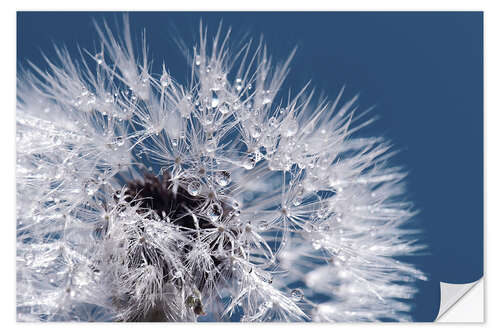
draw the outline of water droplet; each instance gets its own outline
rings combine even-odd
[[[322,157],[317,161],[318,167],[322,170],[327,170],[330,165],[330,160],[326,157]]]
[[[272,100],[272,92],[269,90],[265,90],[267,91],[264,91],[263,95],[263,99],[262,104],[265,104],[263,105],[270,103]]]
[[[60,137],[58,136],[54,136],[53,139],[53,143],[56,145],[61,145],[62,143],[62,141]]]
[[[270,117],[268,122],[271,128],[277,128],[279,125],[279,123],[276,118],[272,117]]]
[[[212,203],[209,207],[207,212],[208,218],[212,221],[210,222],[215,222],[218,220],[219,220],[223,213],[223,210],[220,204],[216,203]]]
[[[185,95],[179,103],[177,107],[182,117],[187,118],[190,116],[192,110],[191,99],[192,99],[190,95]]]
[[[215,152],[217,148],[217,144],[216,140],[212,138],[213,139],[208,139],[206,143],[205,144],[205,149],[207,153],[211,155],[211,154]]]
[[[262,129],[258,126],[257,125],[252,123],[251,125],[250,123],[249,130],[250,134],[252,137],[252,138],[256,139],[260,137],[262,133]]]
[[[269,301],[267,301],[263,304],[264,308],[265,308],[269,309],[273,307],[273,302]]]
[[[224,74],[220,74],[215,77],[213,81],[213,85],[211,89],[214,91],[218,91],[220,90],[224,87],[225,83],[225,79]]]
[[[272,284],[273,280],[273,277],[271,273],[270,272],[258,269],[259,270],[254,270],[255,274],[264,282],[270,284]]]
[[[234,101],[232,106],[234,111],[235,109],[236,111],[240,109],[241,107],[241,103],[238,101]]]
[[[195,58],[195,64],[196,66],[200,66],[201,64],[201,59],[200,55],[196,55]]]
[[[243,87],[242,80],[241,78],[237,78],[235,82],[235,87],[238,92],[240,92],[241,91]]]
[[[314,227],[313,223],[309,222],[308,222],[304,224],[303,229],[307,232],[313,232],[315,228]]]
[[[302,300],[304,295],[302,290],[300,289],[293,289],[290,294],[292,300],[296,302],[298,302]]]
[[[26,265],[31,265],[34,261],[34,255],[32,253],[28,252],[24,255],[24,257]]]
[[[245,158],[244,158],[242,166],[247,170],[250,170],[254,168],[256,164],[256,160],[253,154],[249,156]]]
[[[322,246],[321,241],[319,240],[314,240],[312,243],[312,245],[315,250],[319,250]]]
[[[215,179],[218,184],[222,186],[224,186],[228,185],[231,181],[231,175],[228,171],[224,170],[220,171],[218,171],[215,175]]]
[[[76,294],[74,290],[73,290],[69,287],[67,287],[65,291],[72,297],[74,297]]]
[[[88,181],[84,185],[86,193],[90,196],[92,196],[96,193],[98,188],[96,182],[92,180]]]
[[[317,217],[322,219],[323,218],[327,217],[329,213],[329,207],[328,202],[324,201],[320,201],[319,204],[318,210],[316,212]]]
[[[211,107],[214,108],[216,108],[219,104],[219,99],[215,91],[212,91]]]
[[[114,103],[114,97],[111,93],[108,92],[107,94],[106,92],[105,103],[111,104]]]
[[[281,129],[281,134],[285,136],[286,137],[290,137],[296,134],[298,130],[298,124],[296,120],[292,118],[289,118],[282,124]]]
[[[173,277],[178,279],[179,278],[183,277],[182,276],[182,272],[179,270],[178,270],[174,273]]]
[[[336,213],[336,221],[340,223],[341,221],[342,223],[343,215],[342,213]]]
[[[200,193],[201,187],[201,183],[197,181],[194,181],[190,182],[187,189],[190,195],[195,196],[196,196]]]
[[[241,205],[239,201],[235,199],[232,202],[232,207],[235,209],[239,209]]]
[[[206,114],[204,118],[200,119],[201,123],[206,127],[210,127],[210,125],[212,125],[214,121],[214,115],[212,114]]]
[[[245,124],[248,124],[244,121],[248,120],[251,116],[250,110],[246,109],[241,109],[241,110],[238,115],[240,121],[245,122]]]
[[[119,136],[115,138],[114,145],[118,146],[119,147],[124,145],[125,141],[123,137]]]
[[[104,54],[102,52],[95,54],[95,57],[97,64],[101,65],[104,61]]]
[[[225,102],[221,104],[218,109],[220,113],[224,115],[228,113],[229,113],[230,110],[229,105],[227,102]]]
[[[161,77],[160,80],[161,86],[164,87],[168,87],[166,86],[170,85],[170,76],[166,73],[164,72]]]

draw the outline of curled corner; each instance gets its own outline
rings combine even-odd
[[[465,284],[453,284],[442,282],[440,282],[440,290],[441,294],[440,309],[435,321],[444,322],[483,322],[483,280],[482,278],[474,282]],[[470,314],[471,309],[476,312],[477,316],[471,316],[475,319],[470,319],[460,316],[461,313],[465,313]],[[450,309],[460,307],[456,313],[451,316]],[[475,289],[475,293],[470,292],[473,288]],[[474,294],[469,298],[469,294]],[[479,287],[474,288],[476,285]],[[471,302],[474,304],[469,304]]]

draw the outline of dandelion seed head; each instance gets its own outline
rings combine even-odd
[[[360,321],[386,319],[407,320],[409,308],[401,299],[412,297],[416,290],[412,282],[426,277],[414,267],[395,258],[419,251],[414,233],[403,227],[414,215],[411,205],[403,200],[405,171],[390,165],[391,145],[380,138],[358,137],[359,130],[372,121],[356,114],[357,96],[343,103],[343,91],[334,102],[315,102],[314,94],[305,88],[293,97],[284,98],[283,86],[293,54],[281,64],[273,64],[263,43],[246,43],[240,50],[230,47],[230,34],[219,29],[211,40],[202,26],[199,40],[188,56],[192,80],[186,84],[176,81],[165,64],[160,73],[152,73],[145,42],[138,52],[133,43],[126,18],[122,37],[115,37],[106,24],[97,27],[103,50],[76,61],[65,49],[57,49],[58,60],[48,60],[48,71],[34,67],[19,74],[16,141],[17,153],[17,297],[18,319],[25,321],[79,320],[84,321],[194,321],[201,317],[213,320],[271,321]]]

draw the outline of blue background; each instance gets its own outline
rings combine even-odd
[[[154,70],[158,73],[163,60],[179,80],[187,79],[186,61],[173,42],[172,36],[176,35],[188,45],[197,38],[200,19],[214,32],[222,19],[224,27],[231,26],[237,39],[247,33],[256,40],[262,34],[274,59],[284,59],[297,44],[298,52],[292,63],[292,70],[285,85],[296,92],[308,81],[333,99],[345,83],[347,98],[361,92],[361,109],[376,105],[372,114],[381,117],[375,124],[363,130],[363,135],[384,135],[402,150],[393,160],[396,165],[405,165],[410,172],[407,180],[409,197],[420,211],[415,223],[424,231],[423,242],[428,244],[427,255],[409,258],[430,276],[429,281],[419,283],[419,292],[412,302],[414,321],[433,321],[439,310],[439,282],[466,283],[479,279],[483,274],[483,14],[479,12],[290,12],[278,13],[258,12],[156,13],[133,13],[130,17],[133,34],[138,38],[145,27]],[[17,67],[29,60],[44,68],[41,50],[50,57],[54,55],[52,44],[65,45],[77,56],[76,43],[92,52],[101,48],[91,19],[105,20],[113,26],[115,21],[120,22],[122,16],[113,13],[18,12]]]

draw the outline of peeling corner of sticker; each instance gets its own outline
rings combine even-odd
[[[455,284],[440,282],[440,288],[441,296],[440,307],[439,312],[436,318],[436,321],[443,321],[441,317],[446,313],[465,295],[475,286],[480,282],[482,282],[482,278],[478,280],[470,283],[462,284]]]

